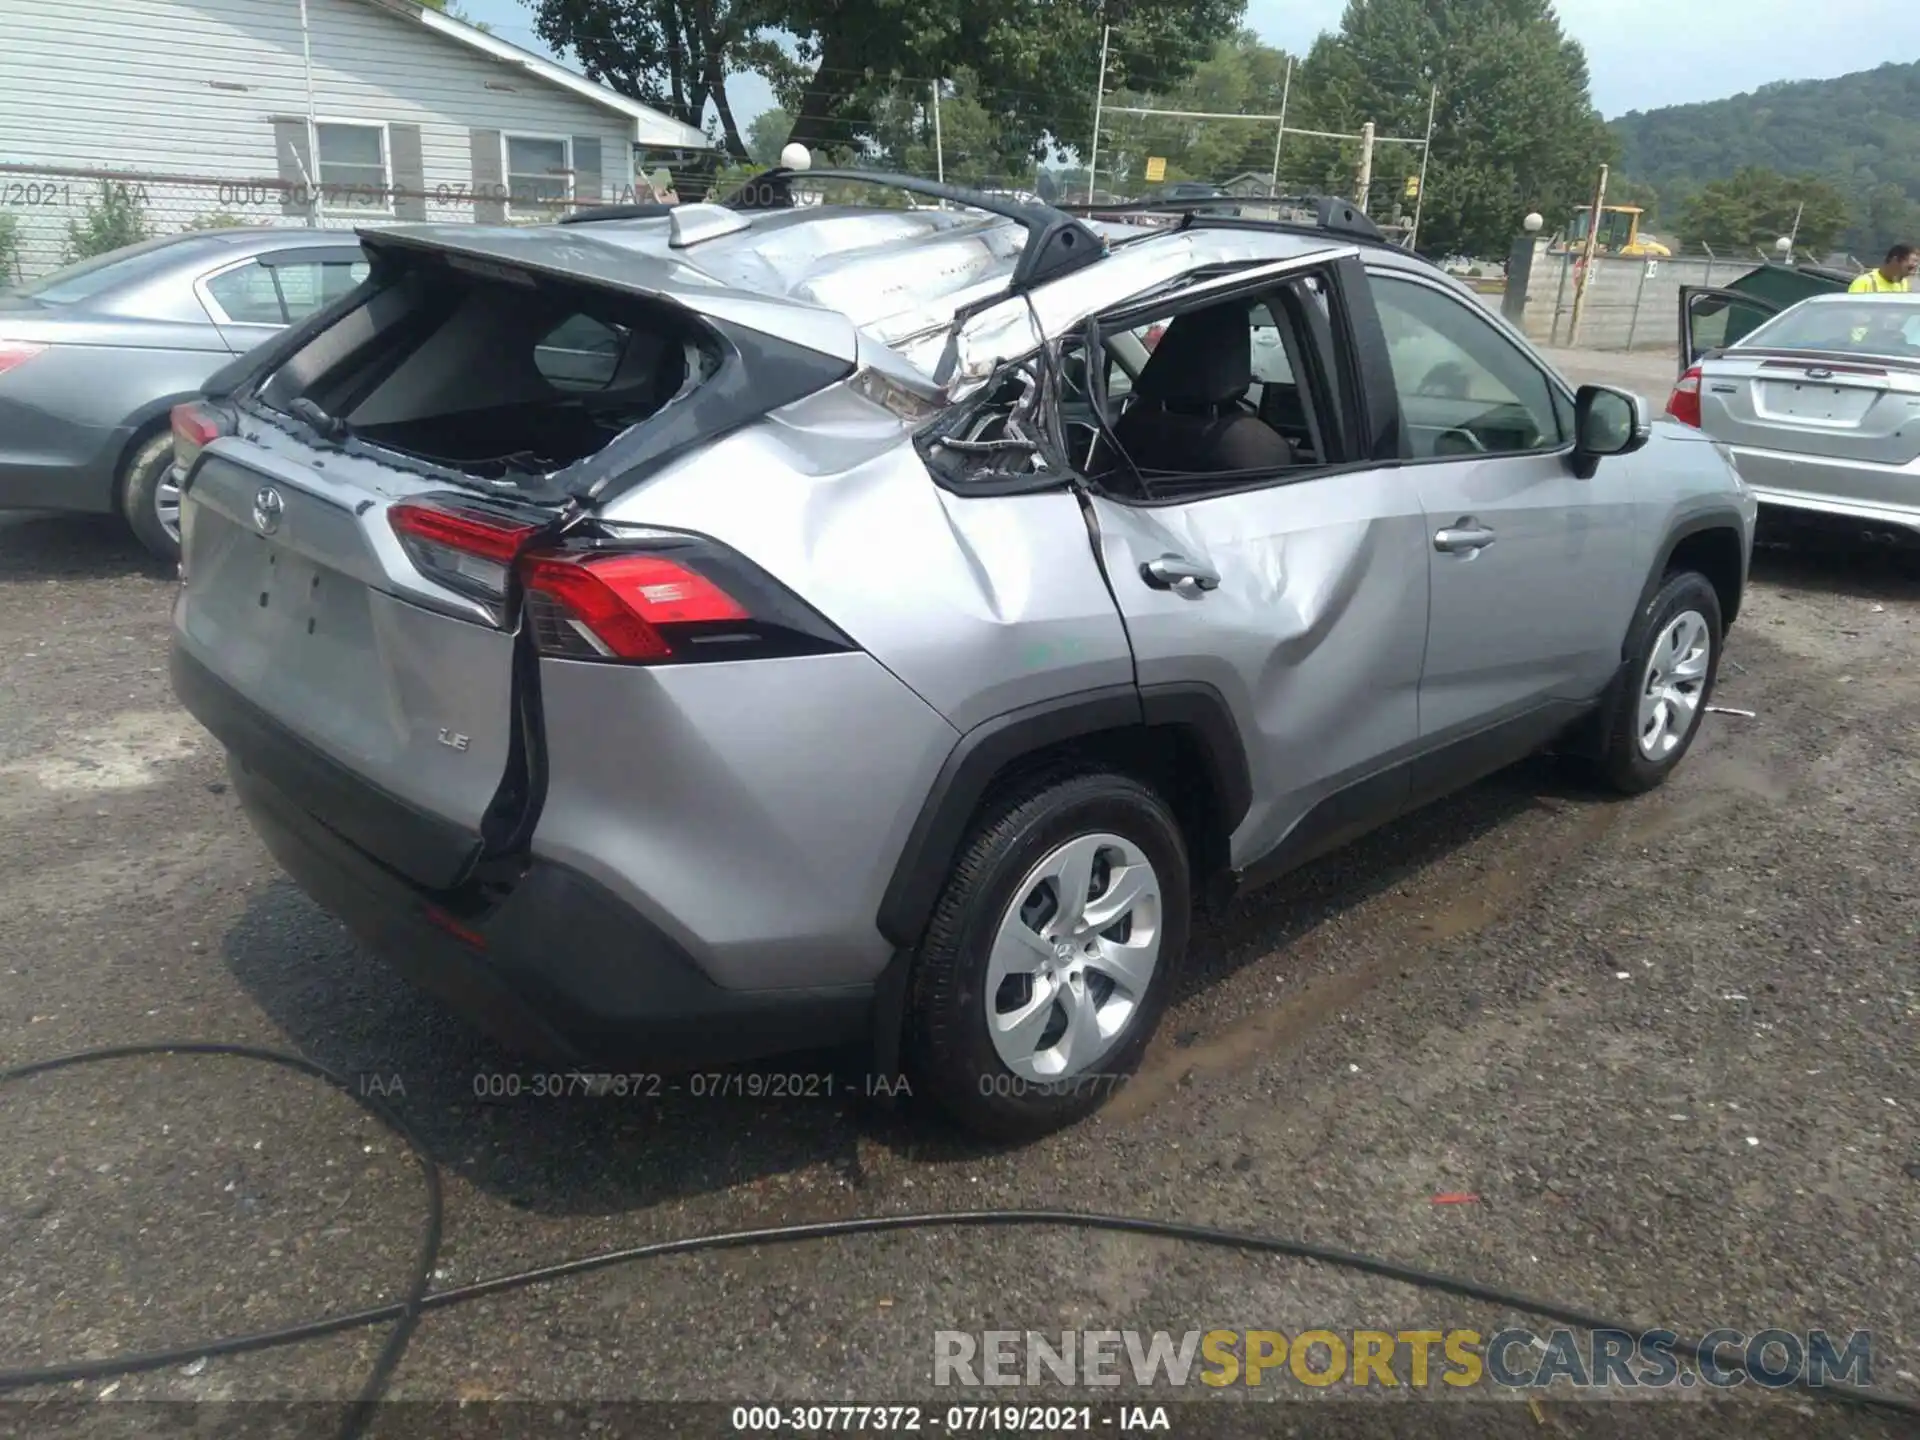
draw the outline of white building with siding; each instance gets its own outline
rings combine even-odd
[[[62,263],[70,233],[106,180],[128,185],[151,232],[169,233],[222,216],[226,223],[352,226],[426,220],[507,223],[548,219],[564,207],[635,199],[634,148],[705,148],[701,132],[519,47],[408,0],[121,0],[0,1],[0,213],[14,216],[19,270],[29,276]]]

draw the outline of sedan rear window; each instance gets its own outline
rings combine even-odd
[[[140,281],[169,270],[184,256],[178,237],[164,237],[76,263],[0,293],[10,298],[31,299],[45,305],[64,305],[86,300],[117,286]]]
[[[1747,335],[1737,348],[1810,350],[1890,356],[1920,356],[1920,305],[1882,297],[1839,303],[1807,304],[1793,308]]]

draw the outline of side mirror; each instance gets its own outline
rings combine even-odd
[[[1636,394],[1607,386],[1585,385],[1576,394],[1573,464],[1576,475],[1583,480],[1593,477],[1602,458],[1632,453],[1646,445],[1651,435],[1651,417],[1646,402]]]

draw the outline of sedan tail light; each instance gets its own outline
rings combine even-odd
[[[1702,369],[1696,365],[1688,369],[1677,382],[1670,396],[1666,413],[1673,418],[1696,429],[1702,427],[1701,389]]]
[[[524,593],[523,622],[540,654],[555,658],[630,664],[686,663],[827,653],[854,648],[846,636],[758,567],[713,541],[676,532],[649,532],[635,539],[605,538],[531,546],[542,526],[459,496],[406,500],[389,508],[389,521],[412,563],[426,578],[497,606],[506,596],[510,571],[518,577]]]
[[[174,407],[170,415],[175,467],[180,477],[186,477],[204,448],[214,440],[233,432],[232,426],[221,412],[203,403],[189,402]]]
[[[0,339],[0,375],[29,361],[47,349],[47,345],[31,342]]]

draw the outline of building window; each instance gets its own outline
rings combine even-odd
[[[315,145],[322,209],[390,212],[389,157],[385,126],[335,122],[317,122]]]
[[[573,181],[570,140],[563,138],[509,136],[504,139],[509,212],[522,214],[565,209],[572,196]]]

